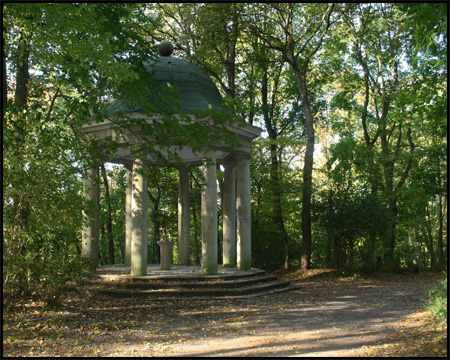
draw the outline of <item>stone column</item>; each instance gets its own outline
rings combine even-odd
[[[133,167],[133,172],[132,211],[131,210],[132,216],[131,223],[132,227],[131,232],[131,276],[142,276],[147,274],[147,263],[148,229],[148,186],[147,165],[143,163],[141,159],[135,159]]]
[[[229,161],[224,163],[223,210],[223,266],[236,266],[236,196],[235,173],[235,163]]]
[[[98,181],[99,167],[97,166],[86,170],[84,181],[84,195],[86,200],[87,212],[83,211],[82,249],[82,255],[88,262],[89,271],[95,271],[98,265],[99,257],[99,208],[100,194]]]
[[[182,265],[189,265],[190,261],[190,210],[189,187],[189,171],[185,168],[179,168],[179,185],[178,208],[178,263]]]
[[[215,151],[209,151],[204,154],[204,159],[209,158],[207,164],[202,166],[203,174],[205,178],[205,186],[202,192],[201,202],[202,222],[202,270],[204,275],[212,275],[217,274],[218,250],[218,236],[217,203],[217,184],[216,161],[216,156]]]
[[[237,215],[238,219],[237,224],[237,261],[239,270],[247,270],[251,269],[251,207],[250,184],[249,157],[247,156],[242,156],[238,158],[237,167]]]
[[[127,187],[126,191],[125,214],[125,256],[124,263],[130,265],[131,263],[131,255],[132,221],[132,214],[131,210],[132,204],[133,179],[132,165],[125,165],[127,172]]]

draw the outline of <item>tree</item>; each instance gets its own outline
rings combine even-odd
[[[80,243],[82,196],[82,183],[79,176],[88,162],[86,143],[80,141],[79,128],[91,114],[101,110],[103,98],[113,93],[122,83],[136,77],[129,67],[143,54],[150,54],[151,47],[133,32],[129,15],[138,8],[134,5],[82,4],[32,4],[10,3],[4,5],[4,32],[3,73],[7,86],[3,95],[4,114],[3,123],[4,134],[3,151],[3,192],[5,201],[3,207],[4,230],[3,245],[3,282],[6,295],[36,293],[49,302],[54,301],[61,292],[66,281],[81,274]]]
[[[375,194],[380,188],[388,204],[387,210],[389,214],[388,232],[385,238],[383,259],[385,263],[393,265],[394,261],[395,240],[398,209],[398,199],[411,170],[416,146],[413,131],[413,123],[420,118],[417,108],[424,106],[423,99],[417,97],[410,92],[424,80],[414,73],[404,60],[409,54],[411,40],[409,34],[402,25],[406,20],[406,15],[393,4],[381,4],[372,6],[360,5],[344,17],[348,26],[352,50],[350,59],[355,62],[355,70],[351,74],[358,76],[363,86],[362,94],[363,102],[359,109],[366,155],[366,165],[371,173],[372,190]]]
[[[311,62],[321,47],[324,38],[331,26],[336,20],[335,13],[335,5],[320,4],[275,4],[271,5],[263,4],[255,6],[255,11],[258,17],[263,20],[257,24],[271,23],[269,32],[254,23],[250,26],[254,34],[259,36],[263,44],[270,49],[278,51],[281,56],[281,60],[289,64],[294,74],[304,111],[306,135],[307,139],[303,172],[302,207],[302,246],[301,269],[309,269],[310,265],[312,239],[311,234],[311,206],[314,141],[314,118],[310,101],[307,80],[307,75],[310,70]]]

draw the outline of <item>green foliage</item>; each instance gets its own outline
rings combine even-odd
[[[285,247],[279,230],[276,223],[271,216],[267,217],[260,214],[256,215],[252,212],[252,263],[254,267],[261,268],[273,271],[282,267],[285,254]]]
[[[82,203],[81,190],[82,184],[70,167],[71,157],[59,152],[58,143],[42,146],[47,136],[56,137],[56,133],[51,130],[46,134],[42,134],[27,144],[27,151],[21,152],[8,147],[3,147],[3,193],[4,197],[3,214],[3,299],[8,300],[15,294],[22,294],[28,296],[33,294],[49,302],[56,300],[63,290],[67,280],[82,277],[81,260],[79,255],[81,218],[80,208]],[[14,132],[7,131],[3,134],[7,144],[15,133]],[[32,131],[37,129],[30,126]]]
[[[5,43],[4,60],[7,65],[5,76],[8,86],[7,102],[3,107],[3,292],[5,301],[13,301],[14,296],[34,296],[50,303],[56,301],[64,290],[68,280],[76,280],[83,276],[83,265],[80,257],[83,198],[83,184],[80,176],[90,156],[89,145],[80,139],[79,128],[89,116],[100,109],[102,97],[112,95],[121,83],[136,77],[130,69],[130,64],[136,64],[137,54],[149,54],[151,50],[135,33],[124,18],[131,14],[134,5],[76,4],[31,4],[9,3],[4,6],[4,35]],[[25,86],[19,86],[20,81],[26,81]]]
[[[447,300],[448,295],[447,286],[447,274],[448,273],[444,272],[445,278],[440,281],[440,286],[434,288],[429,291],[430,299],[427,307],[430,312],[435,316],[435,318],[441,321],[447,321],[447,309],[448,311]]]

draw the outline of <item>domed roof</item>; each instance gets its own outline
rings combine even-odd
[[[147,69],[152,75],[153,80],[160,85],[166,85],[175,86],[178,90],[178,94],[181,105],[184,110],[202,110],[217,109],[222,110],[222,98],[217,88],[211,79],[197,66],[182,59],[170,56],[159,56],[153,64],[147,64]]]
[[[144,63],[144,67],[151,75],[153,80],[158,87],[167,86],[177,88],[177,97],[181,104],[182,109],[188,111],[217,109],[215,110],[225,111],[222,105],[222,98],[217,88],[211,79],[197,66],[185,60],[171,56],[173,49],[173,45],[169,42],[164,41],[160,43],[159,51],[161,56],[150,62]],[[114,100],[107,106],[107,112],[111,114],[120,111],[125,113],[140,110],[136,108],[130,108],[121,100]],[[161,89],[161,95],[167,92]]]

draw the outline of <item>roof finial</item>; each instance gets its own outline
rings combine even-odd
[[[169,41],[162,41],[158,44],[159,50],[158,48],[160,56],[166,57],[170,57],[172,54],[173,50],[173,46],[171,42]]]

